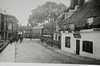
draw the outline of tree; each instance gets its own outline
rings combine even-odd
[[[46,2],[45,4],[40,6],[35,9],[32,10],[32,14],[29,18],[29,23],[31,24],[42,23],[46,20],[48,20],[48,18],[54,18],[54,22],[55,21],[58,15],[65,9],[66,9],[66,6],[63,4],[59,4],[52,2]]]

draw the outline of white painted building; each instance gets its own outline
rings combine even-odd
[[[61,32],[61,49],[64,51],[70,52],[75,54],[88,57],[93,58],[100,59],[100,29],[92,29],[88,30],[83,30],[78,33],[73,33],[75,32],[71,33],[66,32],[68,31],[64,32]]]
[[[56,32],[53,34],[53,40],[59,41],[60,39],[61,41],[61,34]]]
[[[73,33],[68,33],[68,31],[63,32],[62,30],[61,32],[61,49],[68,52],[75,53],[76,53],[76,48],[75,44],[76,38],[74,38]]]

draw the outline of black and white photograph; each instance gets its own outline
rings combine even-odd
[[[89,65],[100,65],[100,0],[0,0],[0,63],[29,63],[54,64],[69,64],[76,65],[74,64]]]

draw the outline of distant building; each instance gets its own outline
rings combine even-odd
[[[17,18],[11,15],[9,15],[6,13],[7,14],[1,13],[0,14],[0,30],[1,40],[8,40],[10,36],[12,37],[13,32],[17,32],[18,24],[18,20],[16,19]]]

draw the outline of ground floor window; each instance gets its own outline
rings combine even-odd
[[[60,37],[59,35],[58,40],[61,40],[61,36]]]
[[[65,47],[70,48],[70,37],[65,37]]]
[[[83,41],[83,51],[90,53],[93,53],[93,42],[91,41]]]
[[[55,36],[55,40],[57,40],[57,33]]]

